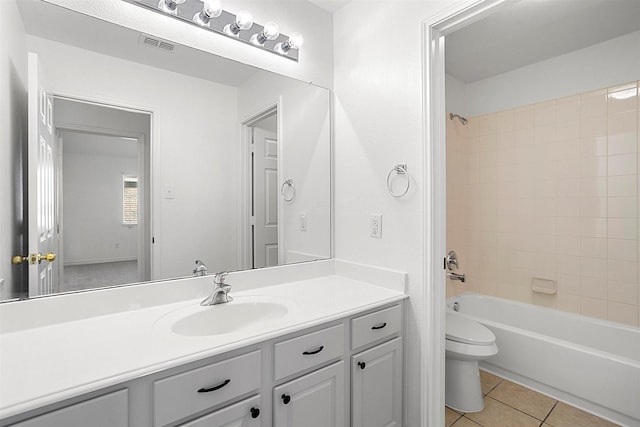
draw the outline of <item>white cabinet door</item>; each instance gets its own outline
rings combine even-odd
[[[128,390],[125,389],[102,396],[45,414],[13,425],[13,427],[125,427],[129,426],[128,419]]]
[[[344,404],[344,362],[340,361],[334,364],[274,388],[274,427],[341,427],[345,425]]]
[[[260,427],[263,417],[260,410],[260,396],[255,396],[224,408],[205,416],[183,425],[180,427]]]
[[[403,364],[402,353],[402,338],[397,338],[371,349],[352,356],[351,368],[352,376],[352,427],[402,427],[402,368]]]

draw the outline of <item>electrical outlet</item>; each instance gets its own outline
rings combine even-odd
[[[300,231],[307,231],[308,227],[308,221],[307,214],[305,213],[301,213],[300,216]]]
[[[381,238],[382,236],[382,214],[371,214],[370,217],[370,237],[377,238]]]

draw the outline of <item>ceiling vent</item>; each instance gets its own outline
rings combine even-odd
[[[139,38],[138,43],[146,46],[159,49],[168,52],[174,52],[176,45],[160,38],[151,36],[146,34],[142,33]]]

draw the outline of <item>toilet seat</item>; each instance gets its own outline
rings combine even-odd
[[[490,346],[495,344],[495,335],[486,327],[476,322],[458,315],[450,313],[446,313],[446,321],[445,328],[446,340],[452,341],[465,344],[484,346]]]

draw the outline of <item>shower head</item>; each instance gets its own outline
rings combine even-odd
[[[450,113],[449,116],[450,120],[453,120],[454,118],[458,118],[463,125],[466,125],[468,121],[467,119],[457,114]]]

